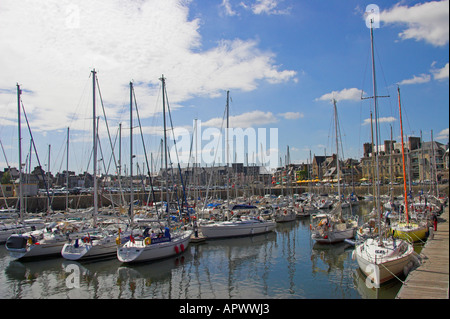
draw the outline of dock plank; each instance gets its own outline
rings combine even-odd
[[[443,214],[439,217],[439,221],[437,229],[434,233],[433,238],[429,238],[421,253],[423,257],[423,263],[416,269],[411,272],[407,277],[402,287],[397,294],[396,299],[449,299],[449,207],[446,206]]]

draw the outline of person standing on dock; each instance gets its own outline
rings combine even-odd
[[[392,211],[386,211],[385,214],[385,222],[388,227],[390,227],[390,216],[389,216],[391,212]]]
[[[195,215],[193,218],[193,226],[195,237],[198,238],[198,227]]]
[[[433,223],[434,229],[434,231],[437,231],[437,217],[435,213],[433,213],[432,216]]]

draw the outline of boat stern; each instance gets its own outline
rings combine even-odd
[[[30,237],[18,234],[12,234],[7,240],[5,245],[12,258],[17,259],[23,258],[28,252],[30,248],[29,242],[30,238]]]
[[[61,251],[61,253],[62,257],[68,260],[78,260],[82,258],[84,257],[91,247],[90,245],[86,245],[82,244],[77,245],[76,243],[65,243]]]

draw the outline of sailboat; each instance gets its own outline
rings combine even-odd
[[[96,88],[96,71],[92,69],[93,85],[93,166],[94,192],[93,227],[84,234],[82,238],[76,238],[64,244],[60,252],[63,258],[70,260],[82,260],[103,258],[115,256],[117,249],[117,245],[120,244],[120,239],[117,243],[117,232],[113,230],[109,230],[98,227],[97,222],[98,207],[97,190],[97,178],[96,174],[97,166],[97,138],[98,140],[96,125],[96,100],[95,96]],[[132,90],[132,84],[130,81],[130,90]],[[123,240],[126,238],[123,235]]]
[[[234,217],[228,221],[217,221],[212,223],[200,224],[199,228],[204,237],[208,239],[219,238],[225,238],[249,236],[270,232],[274,230],[276,226],[276,222],[272,220],[266,220],[260,216],[260,211],[256,206],[248,205],[234,205],[231,210]]]
[[[151,227],[147,227],[142,234],[135,236],[132,234],[124,244],[117,247],[117,257],[120,262],[127,263],[135,263],[155,260],[174,256],[183,253],[188,246],[190,242],[192,231],[179,229],[175,231],[170,230],[170,224],[166,226],[160,220]],[[166,100],[165,79],[163,75],[160,79],[162,83],[163,119],[164,125],[164,146],[165,168],[167,173],[168,169],[167,161],[168,157],[167,150],[166,125],[165,102]],[[168,182],[166,177],[167,202],[166,209],[168,221],[170,220],[169,207],[169,199]],[[130,213],[132,217],[134,208],[133,201],[133,187],[131,187]],[[132,177],[133,157],[131,143],[130,162],[131,175]],[[132,135],[132,117],[130,111],[130,135]],[[122,239],[119,234],[118,243]]]
[[[340,184],[339,150],[338,137],[338,126],[337,113],[336,100],[333,99],[335,123],[336,145],[336,157],[338,189],[338,203],[329,214],[322,213],[322,214],[313,215],[311,219],[311,223],[310,227],[312,232],[311,237],[314,240],[319,243],[328,244],[342,242],[347,239],[354,238],[358,224],[358,217],[345,219],[343,218],[342,209],[342,200]]]
[[[390,226],[395,237],[412,242],[421,241],[425,239],[428,233],[428,227],[426,218],[423,220],[416,219],[415,221],[410,220],[409,208],[406,185],[405,160],[403,145],[404,145],[403,136],[402,115],[401,110],[400,87],[397,88],[398,94],[399,110],[400,124],[401,130],[402,152],[403,170],[404,192],[404,200],[405,214],[406,220],[399,220]]]
[[[38,229],[41,229],[45,227],[45,224],[43,220],[35,218],[26,220],[23,217],[24,207],[22,191],[22,167],[23,166],[19,165],[19,188],[18,186],[19,194],[19,216],[17,216],[16,208],[5,208],[0,210],[0,243],[5,243],[11,235],[23,233]],[[18,142],[19,140],[19,161],[21,161],[21,146],[20,111],[20,98],[21,90],[19,84],[17,84],[18,119],[19,135]]]
[[[276,222],[279,223],[290,222],[296,220],[297,216],[295,209],[294,202],[294,198],[292,188],[292,169],[289,168],[290,161],[290,157],[289,146],[287,147],[286,164],[286,177],[288,178],[287,183],[290,186],[286,193],[290,193],[290,196],[286,197],[285,203],[282,203],[277,207],[273,216]]]
[[[225,214],[231,213],[234,217],[230,220],[210,222],[206,223],[200,223],[199,228],[200,232],[208,239],[221,238],[226,238],[246,236],[250,236],[273,231],[276,226],[276,222],[272,220],[266,220],[260,216],[260,212],[256,206],[248,205],[240,205],[238,204],[231,207],[227,206]],[[227,128],[226,132],[228,132],[229,120],[229,91],[227,91],[227,101],[226,105],[227,123]],[[228,171],[228,135],[227,137],[226,155],[227,161],[227,173]],[[227,188],[227,205],[230,205],[228,190],[228,185]]]
[[[19,227],[16,228],[17,233],[11,234],[6,241],[5,245],[12,258],[17,259],[21,259],[39,257],[45,257],[59,254],[62,246],[65,242],[68,235],[64,234],[67,228],[63,229],[64,225],[52,223],[43,228],[36,231],[33,227],[27,232],[21,232],[26,228],[24,224],[20,224],[25,228]],[[23,220],[23,213],[24,207],[22,190],[22,186],[21,149],[21,98],[20,100],[21,90],[19,84],[17,84],[18,116],[19,152],[19,181],[20,179],[19,190],[20,220]]]
[[[381,205],[380,196],[380,186],[377,182],[376,193],[376,214],[379,232],[377,237],[373,238],[368,238],[361,242],[356,244],[352,257],[357,260],[360,270],[372,281],[371,285],[377,288],[383,283],[388,281],[404,272],[405,267],[411,262],[411,258],[414,251],[412,245],[404,240],[383,236],[380,212]],[[375,119],[376,145],[378,145],[378,119],[376,82],[374,56],[373,28],[371,23],[370,33],[371,43],[372,65],[373,92]],[[376,180],[379,181],[379,163],[378,152],[375,152],[376,160]]]

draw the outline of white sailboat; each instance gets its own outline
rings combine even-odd
[[[62,246],[66,240],[66,234],[64,236],[56,224],[49,225],[44,229],[34,230],[37,228],[27,224],[21,223],[12,228],[5,226],[2,230],[3,235],[4,235],[11,231],[16,231],[7,238],[5,246],[12,258],[19,259],[37,257],[45,257],[58,254]],[[21,151],[21,98],[20,100],[21,90],[19,84],[17,84],[18,119],[19,161],[19,202],[20,210],[19,212],[20,220],[23,221],[24,206],[22,188],[22,169],[21,164],[22,160]],[[39,223],[40,228],[43,228],[42,223]],[[22,231],[29,230],[26,232]]]
[[[290,162],[290,157],[289,146],[287,147],[286,166],[286,173],[288,178],[287,181],[288,188],[287,192],[291,195],[285,198],[288,200],[283,203],[276,209],[273,217],[277,223],[290,222],[296,220],[297,216],[295,209],[294,203],[294,199],[292,187],[292,169],[289,168]]]
[[[276,222],[272,220],[266,220],[259,216],[259,211],[257,207],[253,206],[240,205],[236,205],[231,209],[237,217],[235,217],[228,221],[217,221],[212,223],[202,224],[199,225],[200,232],[208,239],[233,237],[250,236],[270,232],[274,230],[276,226]]]
[[[412,245],[406,241],[393,238],[383,238],[383,234],[380,213],[381,204],[380,197],[380,186],[377,182],[376,200],[376,215],[378,223],[379,234],[377,238],[366,238],[363,242],[356,244],[353,254],[353,258],[356,258],[358,264],[361,271],[372,281],[372,285],[377,289],[383,283],[388,281],[402,273],[407,266],[411,261],[411,257],[414,251]],[[375,73],[374,55],[373,32],[372,26],[370,30],[371,41],[373,92],[376,134],[377,144],[378,146],[378,121],[376,80]],[[379,165],[378,152],[375,152],[376,158],[376,163],[377,181],[379,180]]]
[[[29,232],[20,234],[14,234],[9,237],[5,245],[11,257],[15,259],[20,259],[43,258],[55,256],[60,256],[61,250],[64,244],[68,241],[70,236],[78,236],[77,232],[70,231],[64,223],[56,224],[58,223],[52,223],[44,229]]]
[[[247,236],[273,231],[276,226],[276,222],[272,220],[266,220],[260,216],[260,212],[256,206],[248,205],[242,205],[238,204],[233,206],[230,213],[230,204],[228,186],[227,187],[227,205],[225,214],[228,216],[231,213],[233,217],[229,220],[204,223],[199,223],[199,230],[206,239],[238,237]],[[229,120],[229,91],[227,91],[226,116],[227,114],[227,134],[228,134]],[[227,135],[226,141],[227,175],[228,173],[228,148],[228,137]]]
[[[14,234],[19,234],[28,232],[41,229],[45,227],[45,223],[42,219],[38,218],[34,218],[30,219],[26,219],[22,222],[16,221],[0,221],[0,244],[6,243],[7,239]]]
[[[188,246],[190,242],[192,230],[180,230],[173,231],[168,227],[164,227],[164,231],[160,232],[159,236],[153,236],[149,234],[147,229],[141,236],[133,236],[124,244],[117,247],[117,256],[118,260],[124,263],[133,263],[149,261],[170,257],[183,253]],[[164,149],[165,167],[166,173],[168,167],[167,162],[168,157],[167,150],[166,125],[165,103],[166,99],[165,84],[165,79],[163,75],[160,79],[162,83],[163,119],[164,125]],[[167,174],[166,174],[167,214],[167,218],[170,219],[169,208],[169,199]],[[132,146],[132,142],[131,143],[130,162],[131,176],[132,174],[133,161]],[[130,209],[132,215],[134,210],[133,203],[133,191],[131,191]],[[132,134],[132,117],[130,113],[130,135]],[[132,141],[131,136],[129,141]]]
[[[293,207],[289,206],[285,207],[281,207],[277,209],[274,215],[274,218],[276,222],[281,223],[286,222],[290,222],[296,220],[297,216],[297,215]]]
[[[311,238],[321,244],[332,244],[342,242],[347,239],[354,238],[358,224],[358,218],[354,218],[344,219],[342,216],[342,208],[341,203],[338,203],[336,207],[329,213],[313,214],[311,220]]]
[[[311,238],[317,242],[323,244],[330,244],[342,242],[346,239],[354,238],[358,224],[358,216],[350,218],[344,219],[342,212],[343,207],[340,186],[339,148],[338,145],[338,126],[336,100],[333,99],[335,123],[336,143],[336,157],[337,169],[338,191],[338,203],[329,214],[321,214],[313,215],[311,219],[311,232],[312,230]]]
[[[97,224],[98,205],[97,194],[97,178],[96,174],[97,166],[97,145],[96,112],[96,108],[95,104],[96,100],[95,96],[96,90],[96,72],[94,68],[92,72],[93,82],[93,165],[94,193],[93,228],[83,235],[83,241],[78,238],[65,243],[60,252],[63,258],[70,260],[82,260],[103,258],[116,256],[117,246],[121,242],[116,243],[117,236],[118,232],[99,228]],[[130,83],[130,92],[132,88],[132,83]]]

